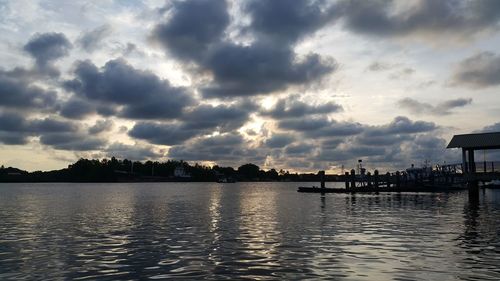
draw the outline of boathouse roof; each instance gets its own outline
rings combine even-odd
[[[455,148],[478,149],[500,149],[500,132],[492,132],[490,133],[482,133],[468,134],[454,135],[452,139],[446,148]]]

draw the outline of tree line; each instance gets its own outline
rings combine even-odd
[[[6,168],[3,166],[0,167],[0,182],[115,182],[138,181],[187,181],[210,182],[223,180],[236,181],[319,181],[318,175],[313,173],[306,174],[290,173],[289,171],[272,169],[266,171],[261,169],[257,165],[250,163],[242,165],[235,169],[231,167],[211,166],[207,166],[196,163],[192,165],[184,161],[173,160],[169,160],[165,162],[151,161],[133,161],[126,159],[120,160],[113,157],[110,159],[80,159],[76,162],[63,169],[50,171],[39,171],[29,172],[10,167]]]

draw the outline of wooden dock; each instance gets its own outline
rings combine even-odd
[[[443,192],[461,190],[465,190],[468,188],[461,186],[417,186],[413,187],[391,188],[384,187],[374,188],[375,187],[356,188],[352,189],[338,188],[330,188],[308,187],[299,187],[297,191],[304,193],[354,193],[369,193],[392,192],[409,192],[413,193],[418,192]]]
[[[390,192],[444,192],[458,190],[463,190],[467,189],[467,180],[460,174],[456,173],[456,170],[450,171],[437,170],[427,169],[411,169],[402,172],[398,171],[394,173],[388,173],[381,175],[375,169],[373,175],[369,172],[365,174],[357,175],[354,169],[345,173],[344,177],[345,188],[326,188],[324,180],[324,171],[318,172],[321,182],[319,187],[299,187],[297,191],[305,193],[367,193]]]

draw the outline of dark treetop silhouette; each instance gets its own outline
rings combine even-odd
[[[110,159],[94,160],[81,159],[65,168],[60,170],[27,172],[16,168],[2,166],[0,169],[0,182],[111,182],[134,181],[217,181],[222,178],[227,179],[232,179],[240,181],[318,181],[318,176],[312,173],[306,174],[291,173],[288,171],[271,169],[267,171],[261,170],[257,165],[249,163],[241,166],[237,169],[230,167],[220,167],[216,165],[212,167],[197,164],[191,165],[187,162],[174,160],[169,160],[165,162],[155,162],[149,161],[143,162],[117,159],[113,157]],[[339,180],[334,176],[330,176],[327,180]]]

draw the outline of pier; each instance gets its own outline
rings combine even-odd
[[[440,192],[458,190],[469,190],[472,196],[477,195],[479,188],[479,182],[484,183],[496,180],[500,180],[500,162],[489,161],[475,162],[475,151],[480,150],[487,150],[500,149],[500,132],[493,133],[481,133],[475,134],[455,135],[446,148],[462,148],[462,163],[447,165],[437,165],[434,167],[426,167],[416,168],[413,166],[403,171],[389,172],[381,175],[378,170],[374,170],[373,174],[360,167],[358,173],[353,169],[342,176],[346,188],[326,188],[325,183],[325,172],[321,170],[318,174],[320,179],[320,187],[299,187],[297,192],[318,193],[361,193],[384,192]]]

